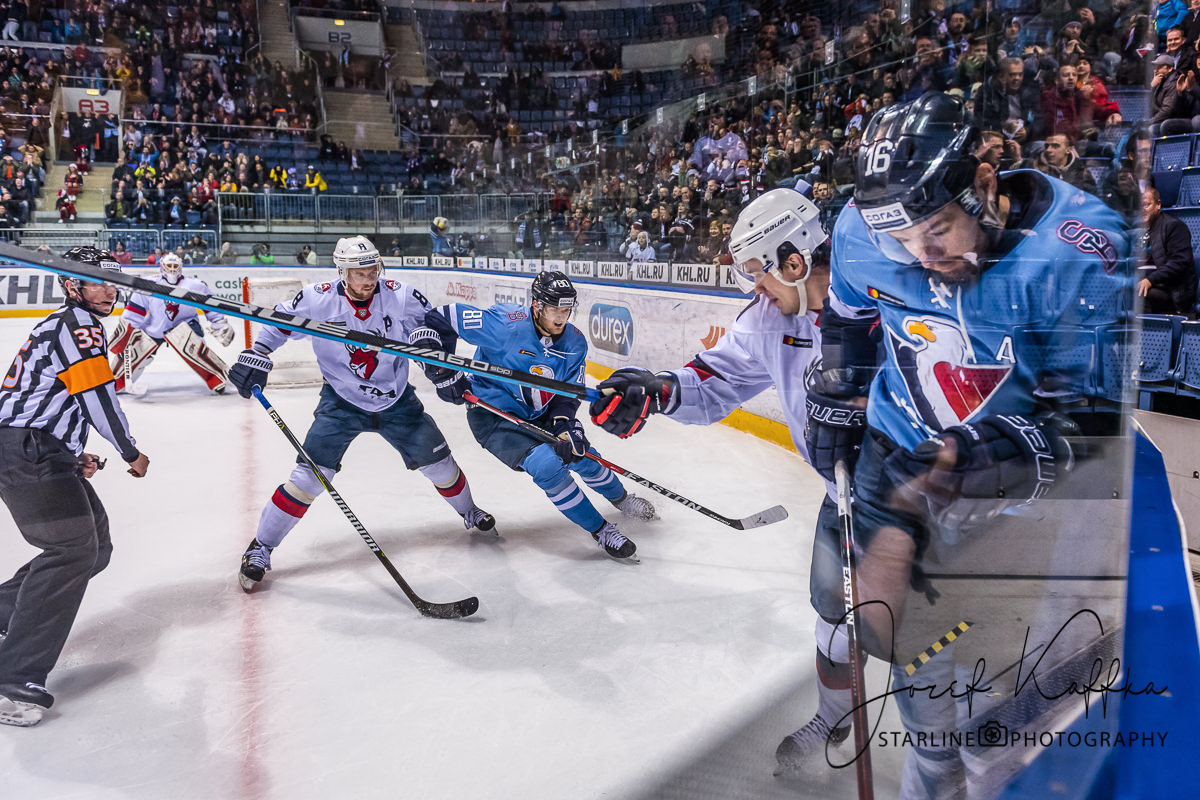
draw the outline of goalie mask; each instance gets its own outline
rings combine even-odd
[[[162,257],[159,263],[159,271],[165,281],[172,285],[178,285],[183,276],[183,261],[176,253],[168,253]]]
[[[384,271],[384,266],[378,250],[368,238],[362,235],[350,237],[344,237],[339,239],[333,251],[333,261],[338,271],[339,277],[345,280],[347,269],[364,268],[376,268],[380,277]]]
[[[794,287],[803,282],[813,265],[814,254],[829,237],[820,223],[820,212],[815,204],[793,189],[781,188],[767,192],[746,206],[739,215],[731,233],[730,250],[733,259],[732,276],[738,287],[746,293],[753,292],[759,273],[773,274],[784,285]],[[794,255],[799,255],[806,266],[805,275],[796,282],[785,280],[778,270]]]
[[[99,317],[104,317],[111,313],[111,305],[105,302],[98,305],[95,300],[85,300],[84,291],[90,287],[108,287],[112,288],[112,284],[90,281],[59,274],[58,279],[68,304],[78,306]],[[72,248],[63,255],[65,259],[94,266],[106,271],[121,272],[121,266],[108,251],[88,246]],[[114,292],[114,302],[119,294]]]

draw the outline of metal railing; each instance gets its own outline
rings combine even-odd
[[[411,195],[405,194],[375,196],[370,195],[288,192],[260,193],[232,193],[218,192],[217,197],[219,230],[231,225],[262,225],[269,231],[293,223],[313,225],[318,233],[325,227],[341,227],[352,225],[360,232],[390,232],[407,225],[423,225],[442,215],[454,223],[473,227],[510,226],[515,218],[529,210],[547,209],[552,196],[548,193]]]
[[[160,247],[164,252],[173,250],[180,245],[184,246],[185,254],[190,256],[192,248],[190,244],[194,237],[199,237],[209,254],[216,254],[218,247],[218,236],[216,231],[208,228],[165,229],[149,228],[57,228],[44,228],[7,229],[0,231],[0,239],[11,241],[29,249],[37,249],[43,246],[60,255],[72,247],[89,246],[112,250],[118,242],[122,243],[134,259],[143,260]]]

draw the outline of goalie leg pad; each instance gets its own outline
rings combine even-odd
[[[222,360],[206,346],[188,325],[178,325],[166,334],[166,340],[184,360],[202,379],[208,387],[215,392],[222,392],[225,388],[229,369]]]
[[[114,333],[113,343],[110,347],[111,367],[115,377],[114,387],[117,392],[125,391],[127,374],[130,382],[136,381],[153,358],[159,344],[140,329],[129,325],[123,319]]]

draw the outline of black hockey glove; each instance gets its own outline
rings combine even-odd
[[[582,424],[576,419],[569,417],[559,416],[553,418],[550,432],[559,439],[551,445],[558,457],[567,465],[583,459],[589,447]]]
[[[1062,416],[1039,418],[1016,415],[991,415],[970,424],[956,425],[917,446],[912,452],[900,449],[888,456],[883,467],[896,486],[897,500],[945,531],[957,534],[993,518],[1007,508],[1046,496],[1051,491],[1058,476],[1074,468],[1073,451],[1064,436],[1074,431],[1074,423]]]
[[[603,397],[592,402],[589,412],[593,422],[605,430],[622,438],[630,437],[642,428],[648,416],[658,413],[670,413],[678,404],[678,380],[668,373],[657,375],[639,367],[625,367],[617,370],[607,379],[597,386]]]
[[[255,386],[265,388],[269,373],[273,367],[273,363],[269,356],[251,349],[242,350],[234,364],[229,370],[228,381],[236,387],[240,395],[244,398],[250,398],[252,394],[251,389]]]
[[[443,368],[432,368],[425,371],[433,384],[440,399],[453,404],[460,405],[465,403],[464,394],[471,390],[471,384],[466,374],[460,371]],[[435,378],[434,371],[442,373]]]
[[[838,461],[844,461],[851,472],[858,456],[866,428],[865,396],[861,387],[829,379],[824,373],[817,373],[807,393],[806,410],[805,441],[811,466],[826,480],[835,481],[835,467]]]
[[[464,404],[463,394],[471,389],[470,381],[463,372],[447,367],[430,363],[422,363],[422,367],[427,377],[434,386],[440,400],[458,405]],[[419,347],[442,351],[445,346],[441,334],[429,327],[419,327],[410,333],[410,344]]]

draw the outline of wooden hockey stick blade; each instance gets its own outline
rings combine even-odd
[[[740,530],[746,530],[776,523],[787,519],[789,515],[786,509],[781,505],[777,505],[736,521],[735,527]]]

